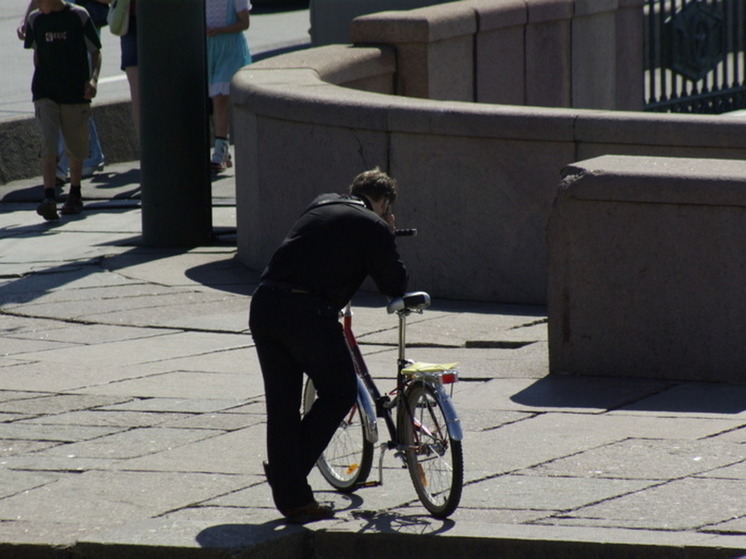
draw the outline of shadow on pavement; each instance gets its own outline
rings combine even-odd
[[[43,196],[43,186],[40,181],[39,184],[28,186],[24,188],[18,188],[5,194],[0,200],[0,203],[12,203],[33,202],[37,203],[40,202]]]
[[[69,262],[53,267],[30,272],[17,279],[0,285],[0,304],[21,304],[31,302],[44,295],[63,286],[77,281],[93,273],[100,271],[100,258],[94,258],[73,262]]]
[[[591,408],[609,411],[615,410],[649,412],[738,414],[746,410],[746,386],[726,384],[638,378],[596,377],[560,375],[550,375],[540,379],[527,388],[511,396],[511,400],[522,405],[540,408]]]
[[[108,200],[139,199],[141,194],[140,175],[139,166],[122,172],[104,170],[97,172],[92,176],[83,178],[83,194],[87,209],[92,209],[92,203]],[[0,203],[38,203],[43,197],[44,191],[41,176],[30,179],[15,181],[8,189],[0,199]],[[63,202],[66,198],[69,187],[69,181],[56,188],[58,201]]]
[[[455,521],[448,519],[436,519],[427,515],[418,514],[406,515],[392,512],[380,511],[376,512],[362,511],[353,511],[352,516],[357,519],[368,521],[358,532],[362,534],[367,533],[409,534],[418,535],[435,535],[447,532],[455,526]]]
[[[231,293],[250,296],[258,285],[260,273],[243,266],[234,256],[221,261],[209,263],[191,268],[185,271],[185,276],[194,281],[203,285]]]
[[[254,547],[259,545],[277,547],[278,557],[282,556],[291,557],[292,553],[310,545],[309,538],[310,532],[299,526],[290,525],[279,519],[262,524],[227,524],[212,526],[201,531],[196,537],[196,541],[200,547],[210,549],[240,550]],[[291,547],[300,548],[292,551]],[[282,553],[283,549],[287,553]]]
[[[141,175],[139,166],[122,173],[102,171],[98,173],[89,179],[89,186],[99,190],[126,189],[113,195],[110,199],[122,199],[139,198],[141,194]]]
[[[41,267],[37,270],[28,271],[16,279],[0,285],[0,304],[19,303],[28,303],[50,292],[104,270],[117,270],[105,265],[106,261],[127,255],[138,254],[140,262],[151,262],[178,254],[186,251],[177,252],[171,249],[167,252],[143,249],[138,247],[121,255],[114,257],[99,256],[62,263],[51,267]]]

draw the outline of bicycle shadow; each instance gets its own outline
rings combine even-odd
[[[356,532],[360,534],[373,533],[380,534],[436,535],[448,532],[455,526],[455,521],[448,519],[437,519],[424,514],[405,514],[389,511],[370,511],[361,510],[352,512],[352,517],[358,520],[363,520],[367,523]]]
[[[224,524],[207,527],[197,534],[196,541],[201,548],[225,551],[232,553],[242,553],[260,549],[270,557],[305,557],[317,547],[318,538],[324,538],[326,545],[341,546],[347,549],[351,546],[350,539],[366,538],[362,540],[375,547],[380,540],[375,538],[369,539],[371,535],[395,535],[407,538],[425,535],[437,535],[448,531],[456,524],[450,519],[440,520],[421,514],[408,515],[389,511],[375,511],[351,510],[351,519],[337,518],[345,523],[363,520],[364,524],[358,530],[350,530],[348,525],[339,531],[327,529],[329,520],[319,524],[297,525],[287,523],[283,518],[259,524]],[[349,507],[356,508],[364,501],[358,496],[346,496],[349,500]],[[338,515],[347,509],[337,509]]]
[[[335,518],[316,524],[299,525],[287,523],[283,518],[259,524],[224,524],[207,527],[196,536],[196,542],[203,548],[217,549],[244,550],[258,546],[277,546],[277,550],[282,552],[277,556],[303,556],[301,549],[305,546],[313,547],[313,539],[319,535],[342,538],[374,535],[387,535],[415,536],[444,534],[455,526],[455,521],[448,519],[437,519],[422,513],[406,514],[388,510],[364,510],[365,499],[356,494],[344,494],[328,491],[330,499],[334,501]],[[345,526],[341,531],[329,530],[331,523],[336,523],[332,526]],[[320,502],[326,502],[324,498],[326,492],[320,491]]]
[[[450,519],[438,519],[420,512],[408,514],[391,510],[375,510],[365,509],[365,500],[359,493],[345,494],[334,492],[328,492],[330,499],[334,501],[334,508],[339,517],[346,520],[346,515],[351,520],[365,522],[355,533],[362,534],[374,533],[382,534],[438,535],[447,532],[455,526],[455,522]],[[327,492],[321,491],[317,493],[322,496]]]

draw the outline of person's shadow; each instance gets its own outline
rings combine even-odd
[[[269,551],[265,556],[280,557],[303,557],[307,555],[302,550],[306,549],[309,544],[310,532],[302,526],[289,524],[279,519],[261,524],[226,524],[210,527],[203,530],[197,535],[196,540],[200,547],[206,549],[238,551],[263,547]]]

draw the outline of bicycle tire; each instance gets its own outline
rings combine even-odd
[[[452,439],[447,429],[446,416],[433,388],[425,383],[415,383],[405,394],[405,401],[401,404],[405,407],[400,425],[406,460],[411,479],[419,499],[431,515],[437,518],[446,518],[456,510],[460,501],[463,487],[463,458],[461,441]]]
[[[354,492],[360,485],[366,481],[371,470],[374,450],[372,443],[366,439],[360,411],[360,403],[356,402],[342,421],[326,448],[318,460],[316,465],[325,480],[338,491],[345,493]],[[316,391],[312,381],[308,379],[304,390],[303,403],[303,414],[308,411],[316,398]]]

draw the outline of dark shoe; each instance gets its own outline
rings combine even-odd
[[[59,212],[64,215],[69,215],[81,213],[83,209],[82,197],[70,194]]]
[[[36,210],[37,214],[41,216],[46,220],[50,221],[59,219],[59,216],[57,212],[57,208],[56,201],[51,198],[46,198],[37,206]]]
[[[319,504],[315,500],[307,505],[299,507],[280,511],[286,518],[289,523],[302,524],[333,518],[335,513],[331,507]]]

